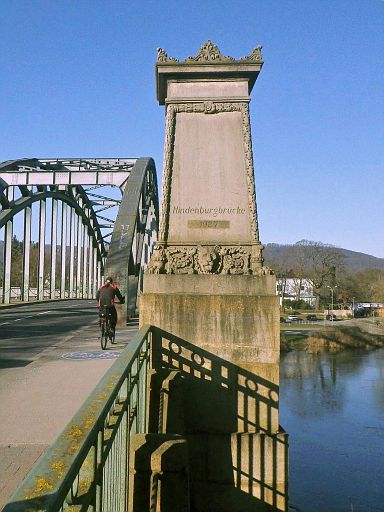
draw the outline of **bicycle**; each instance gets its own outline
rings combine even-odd
[[[113,328],[111,323],[112,317],[111,309],[107,306],[101,306],[99,313],[100,337],[100,341],[102,350],[106,350],[108,339],[110,339],[111,343],[115,345],[115,332]]]

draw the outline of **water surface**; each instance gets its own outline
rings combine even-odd
[[[289,482],[290,503],[293,510],[307,512],[384,511],[384,348],[371,353],[350,350],[335,354],[309,354],[302,352],[292,352],[281,355],[280,423],[289,434],[290,477]]]

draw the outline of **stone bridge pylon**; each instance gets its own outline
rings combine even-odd
[[[279,425],[279,307],[275,289],[275,275],[263,263],[257,215],[249,108],[250,94],[263,64],[260,46],[249,55],[238,60],[222,55],[217,46],[209,40],[195,56],[180,62],[159,48],[157,66],[157,98],[166,110],[162,207],[158,241],[144,279],[144,288],[140,304],[140,322],[150,324],[175,337],[173,353],[162,360],[162,369],[157,378],[170,390],[167,379],[176,382],[178,372],[183,398],[183,423],[167,431],[171,444],[178,433],[185,442],[191,504],[199,511],[287,510],[287,436]],[[167,401],[178,400],[179,392],[168,391]],[[187,373],[188,359],[201,368]],[[225,360],[231,367],[222,369]]]

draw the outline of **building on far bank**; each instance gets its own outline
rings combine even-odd
[[[313,289],[313,285],[310,280],[306,279],[292,278],[277,278],[276,285],[276,292],[280,299],[280,307],[284,300],[296,301],[301,300],[307,303],[311,307],[315,306],[316,298]]]

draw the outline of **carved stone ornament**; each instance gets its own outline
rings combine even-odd
[[[163,62],[167,61],[168,57],[166,51],[161,48],[157,48],[157,61],[159,62]]]
[[[199,50],[195,57],[188,57],[184,62],[199,61],[217,61],[224,62],[235,61],[235,59],[231,57],[222,55],[217,45],[215,45],[212,41],[208,40]]]
[[[147,268],[148,273],[155,274],[160,274],[165,273],[165,266],[167,261],[166,252],[162,246],[155,246],[150,262]]]
[[[261,268],[263,268],[264,262],[262,255],[262,250],[264,249],[263,245],[259,244],[255,245],[252,246],[250,262],[251,270],[252,270],[252,274],[259,274]]]
[[[192,274],[196,273],[195,264],[195,257],[197,250],[195,247],[170,247],[166,249],[167,256],[166,273],[171,274]]]
[[[226,274],[251,274],[250,263],[250,254],[248,250],[242,247],[226,247],[221,250],[223,261],[222,269],[221,273]]]
[[[246,179],[248,191],[248,200],[252,240],[254,242],[259,242],[259,236],[253,168],[253,159],[251,133],[249,114],[249,105],[245,102],[224,102],[202,101],[204,102],[171,104],[167,105],[163,170],[163,188],[162,203],[163,207],[160,219],[159,239],[163,241],[167,241],[169,218],[170,198],[172,174],[173,154],[175,132],[176,114],[181,112],[192,113],[219,114],[225,112],[240,112],[242,117],[242,126],[245,161]]]
[[[147,269],[147,273],[152,274],[221,274],[244,275],[251,274],[260,276],[273,274],[273,271],[267,267],[262,266],[261,251],[261,245],[256,250],[260,256],[257,260],[256,266],[252,265],[252,255],[254,248],[247,246],[172,246],[166,248],[159,244],[155,249]]]
[[[204,274],[216,273],[220,270],[221,264],[222,259],[220,253],[220,248],[216,246],[215,247],[203,246],[198,246],[197,252],[197,256],[198,272]]]
[[[274,275],[274,271],[268,267],[267,266],[263,266],[261,267],[255,271],[251,272],[255,275],[261,276],[270,275]]]
[[[252,52],[249,56],[242,57],[240,60],[242,62],[256,62],[263,63],[263,60],[261,52],[262,46],[260,45],[258,45]]]
[[[241,63],[252,62],[263,63],[261,52],[262,46],[258,45],[249,56],[242,57],[239,61],[231,57],[222,55],[219,48],[212,41],[208,40],[200,49],[197,53],[195,57],[187,57],[184,61],[185,63],[202,62],[216,63],[235,62],[243,62]],[[157,62],[179,62],[179,60],[172,57],[168,57],[166,51],[160,48],[157,48]]]
[[[172,57],[168,57],[167,52],[161,48],[157,48],[157,62],[179,62],[178,59]]]

